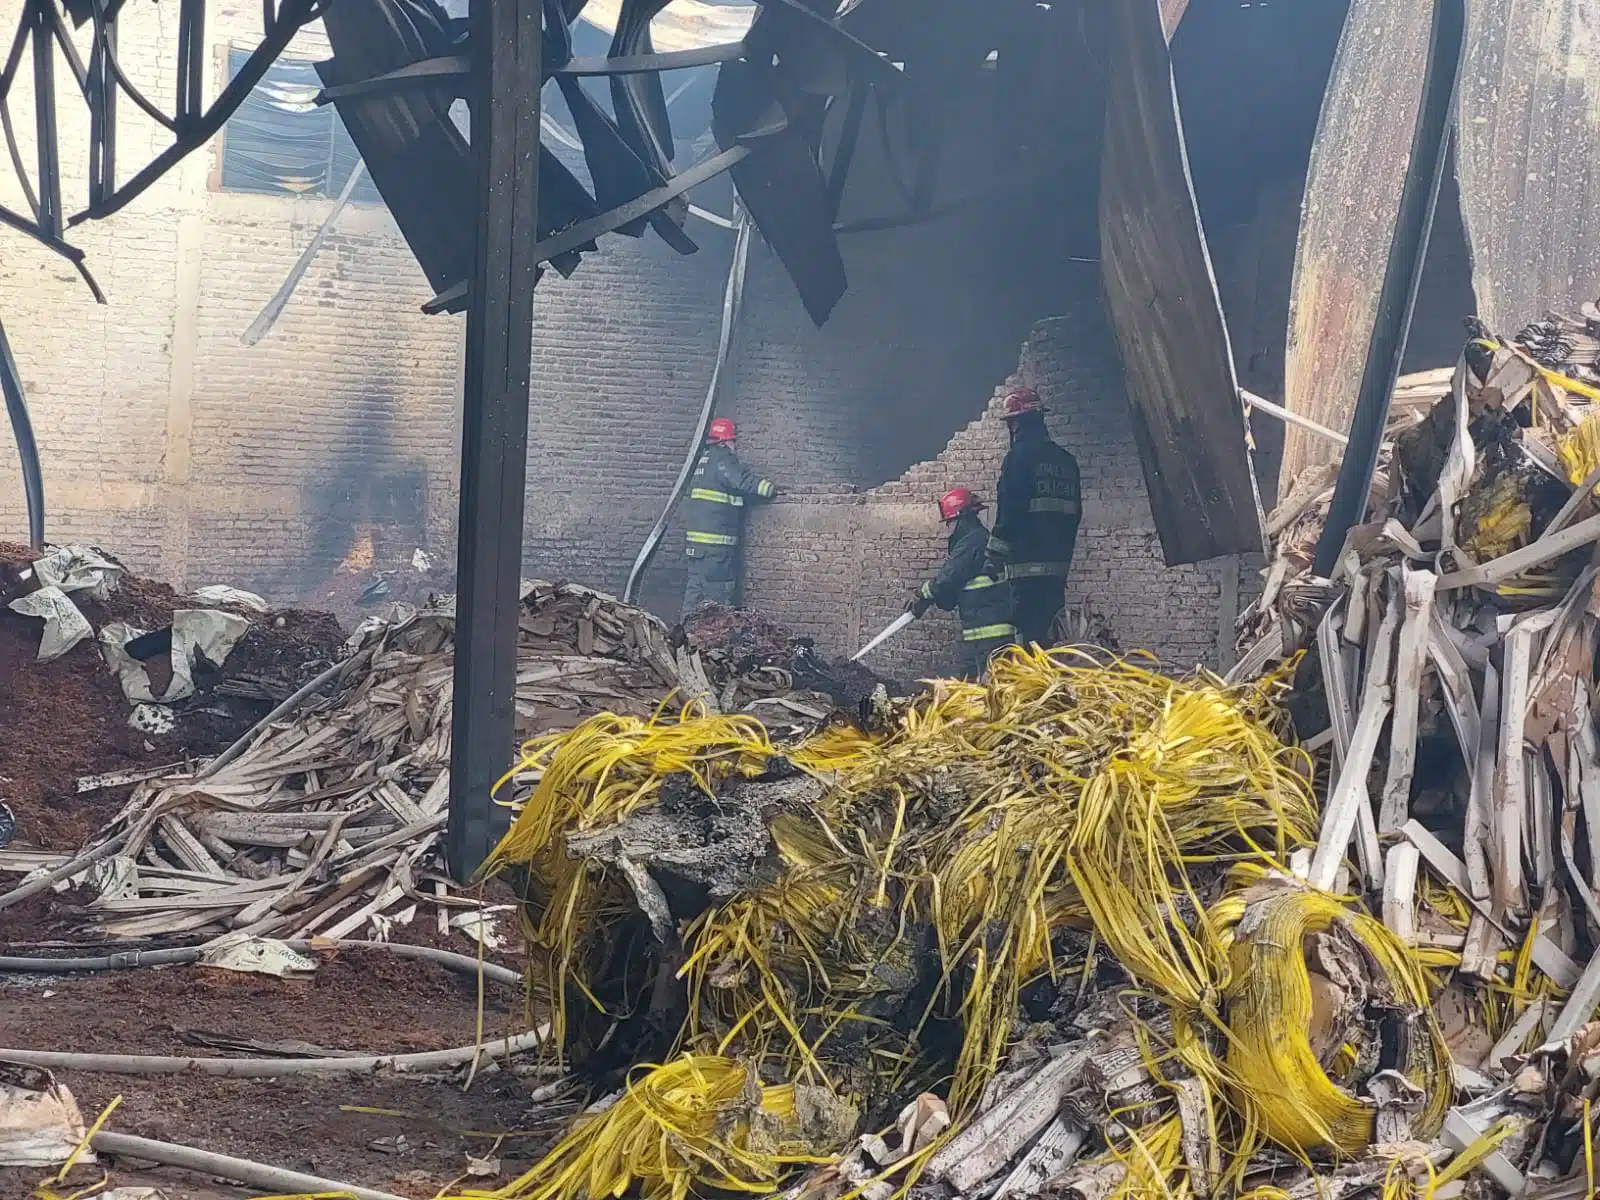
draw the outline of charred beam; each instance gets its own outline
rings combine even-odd
[[[520,611],[521,556],[531,365],[533,294],[539,259],[537,247],[541,0],[472,0],[471,41],[478,57],[472,91],[472,151],[480,201],[467,332],[459,517],[457,621],[447,859],[456,879],[468,880],[491,851],[506,823],[505,810],[494,804],[491,791],[511,761],[514,740],[516,652]]]
[[[664,185],[647,192],[630,202],[573,225],[539,242],[533,248],[536,262],[546,262],[577,249],[599,237],[654,211],[670,200],[730,169],[754,152],[749,146],[736,146],[702,161]],[[437,295],[423,306],[423,311],[430,314],[458,311],[471,293],[466,281],[462,281]]]

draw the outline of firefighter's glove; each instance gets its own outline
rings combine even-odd
[[[933,603],[930,598],[919,593],[912,598],[906,605],[906,611],[919,619],[924,616]]]

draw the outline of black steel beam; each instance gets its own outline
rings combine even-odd
[[[112,65],[116,42],[115,25],[105,28],[103,36],[97,28],[88,69],[88,99],[90,110],[90,160],[88,193],[91,207],[104,203],[116,188],[116,172],[117,82]]]
[[[534,292],[537,267],[537,171],[539,143],[541,0],[471,0],[471,44],[477,57],[471,93],[471,140],[480,201],[467,332],[460,490],[451,777],[446,853],[451,873],[461,882],[471,878],[508,824],[506,810],[493,803],[492,789],[511,763],[515,734],[515,694]]]
[[[0,323],[0,390],[13,432],[21,465],[29,530],[30,544],[39,551],[44,548],[45,526],[44,492],[41,466],[30,418],[23,393],[21,379],[2,323]]]
[[[1352,526],[1363,521],[1396,382],[1399,376],[1424,267],[1438,197],[1456,119],[1458,85],[1466,40],[1465,0],[1434,0],[1431,34],[1421,102],[1389,256],[1349,436],[1331,504],[1316,549],[1313,567],[1317,576],[1331,577]]]
[[[553,260],[660,208],[667,202],[731,168],[755,152],[748,146],[735,146],[701,161],[663,186],[651,190],[625,204],[568,227],[548,237],[533,247],[534,263]],[[430,315],[456,311],[472,294],[468,282],[463,280],[438,294],[423,305],[423,311]]]
[[[63,228],[62,197],[58,153],[56,99],[54,77],[54,29],[49,0],[36,0],[32,8],[34,82],[38,175],[38,224],[48,234],[58,238]]]

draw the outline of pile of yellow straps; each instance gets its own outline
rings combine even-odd
[[[538,781],[487,869],[525,868],[534,975],[564,1038],[571,1003],[596,1003],[593,948],[601,923],[631,902],[615,872],[567,856],[565,835],[607,827],[655,802],[668,776],[689,773],[707,792],[783,757],[824,784],[820,800],[771,822],[781,873],[696,917],[683,931],[689,1014],[670,1062],[636,1068],[620,1100],[582,1121],[526,1176],[496,1191],[462,1193],[506,1200],[598,1200],[634,1189],[652,1200],[698,1192],[778,1192],[802,1166],[843,1152],[848,1137],[818,1145],[817,1123],[796,1120],[794,1088],[820,1089],[879,1113],[924,1089],[945,1096],[959,1129],[1023,1031],[1019,994],[1043,980],[1074,987],[1110,955],[1129,978],[1126,1011],[1152,998],[1171,1020],[1137,1025],[1145,1065],[1158,1085],[1198,1080],[1211,1135],[1208,1188],[1240,1189],[1253,1156],[1270,1141],[1301,1155],[1355,1155],[1373,1139],[1373,1108],[1353,1092],[1360,1046],[1341,1046],[1337,1064],[1312,1048],[1308,945],[1332,929],[1362,946],[1389,1003],[1415,1022],[1404,1071],[1427,1098],[1413,1128],[1423,1138],[1436,1131],[1449,1099],[1447,1055],[1428,1007],[1424,972],[1413,953],[1351,904],[1286,881],[1282,863],[1315,836],[1317,813],[1307,756],[1282,738],[1281,676],[1235,688],[1205,674],[1180,682],[1126,662],[1107,663],[1066,651],[1012,651],[996,661],[988,684],[936,681],[878,734],[835,723],[796,745],[776,746],[758,721],[686,708],[644,721],[607,714],[530,744],[514,775]],[[1128,1167],[1118,1195],[1188,1195],[1193,1190],[1174,1105],[1157,1099],[1147,1114],[1121,1112],[1104,1153]],[[908,1186],[939,1143],[887,1169],[887,1182]],[[903,981],[933,961],[936,985],[908,993]]]

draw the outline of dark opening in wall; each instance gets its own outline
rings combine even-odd
[[[1191,0],[1171,48],[1192,177],[1228,323],[1240,385],[1271,400],[1282,400],[1285,388],[1285,358],[1300,214],[1311,150],[1349,0]],[[1462,342],[1461,321],[1474,310],[1468,253],[1452,157],[1441,196],[1404,368],[1417,371],[1452,362]],[[1275,496],[1284,431],[1278,420],[1256,414],[1251,421],[1263,499],[1270,508]]]
[[[1003,42],[976,88],[944,98],[942,129],[946,147],[938,164],[931,207],[949,210],[934,221],[842,236],[849,291],[825,329],[794,335],[796,306],[774,264],[757,259],[753,268],[752,301],[738,356],[740,402],[752,408],[790,381],[794,348],[812,376],[773,441],[802,443],[806,450],[788,468],[800,484],[873,487],[940,453],[952,435],[980,415],[998,383],[1015,370],[1017,349],[1037,321],[1068,310],[1099,291],[1097,204],[1105,71],[1092,46],[1094,31],[1075,0],[1034,10],[1033,23]],[[892,104],[884,113],[868,111],[839,216],[844,224],[906,210],[912,155],[898,109]]]

